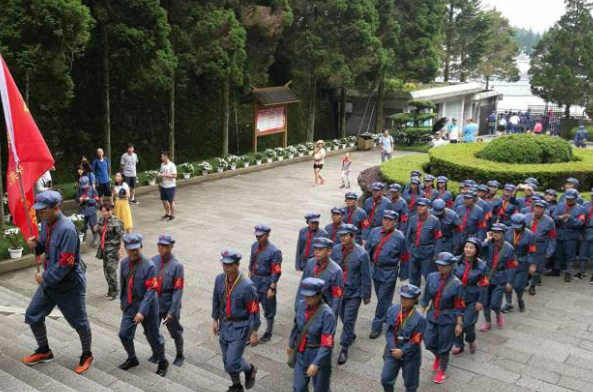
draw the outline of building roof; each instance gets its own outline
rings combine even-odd
[[[287,85],[281,86],[261,88],[257,88],[253,87],[250,95],[250,99],[257,101],[260,105],[265,106],[270,106],[274,105],[298,103],[300,100],[296,94],[289,88],[287,83]]]
[[[480,83],[472,82],[467,83],[463,83],[452,85],[425,89],[413,91],[410,94],[413,100],[433,100],[444,99],[463,95],[474,94],[484,91],[484,89]]]

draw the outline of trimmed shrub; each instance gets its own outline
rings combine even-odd
[[[391,132],[394,139],[395,145],[404,145],[409,146],[422,144],[426,144],[430,143],[431,139],[431,128],[427,127],[420,127],[416,128],[403,128],[397,129]]]
[[[569,162],[574,160],[572,146],[566,141],[560,138],[541,135],[510,135],[497,138],[486,145],[476,156],[483,159],[498,162],[525,164],[552,163]]]
[[[540,190],[549,188],[560,189],[566,178],[573,177],[578,179],[581,183],[581,189],[590,189],[593,184],[593,151],[584,149],[574,149],[574,155],[577,161],[549,164],[517,164],[496,162],[476,157],[487,146],[483,143],[472,143],[470,144],[453,144],[429,150],[429,162],[431,173],[446,176],[450,179],[461,181],[468,178],[484,183],[489,180],[496,180],[503,184],[508,183],[520,184],[526,177],[533,177],[538,179],[540,183]]]

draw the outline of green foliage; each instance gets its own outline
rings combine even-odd
[[[542,37],[542,33],[535,32],[531,29],[526,29],[518,27],[513,27],[514,34],[513,37],[513,41],[517,44],[521,51],[525,52],[527,54],[531,54],[534,48],[539,41]]]
[[[533,177],[538,179],[542,189],[552,188],[559,189],[563,184],[566,178],[571,177],[579,179],[582,189],[590,188],[593,184],[593,151],[584,149],[575,150],[574,155],[577,160],[569,162],[549,164],[523,164],[501,163],[479,158],[476,155],[486,147],[485,143],[469,143],[467,144],[453,144],[433,149],[429,152],[429,163],[431,172],[446,176],[450,179],[461,181],[469,177],[483,184],[489,180],[496,180],[502,183],[521,183],[526,177]]]
[[[421,100],[410,100],[409,102],[408,100],[408,105],[417,109],[418,110],[422,110],[426,109],[435,110],[436,106],[433,102],[429,101]]]
[[[591,141],[593,141],[593,124],[589,125],[585,125],[585,128],[589,136],[588,140]],[[577,126],[570,129],[568,136],[570,140],[574,139],[575,135],[579,128],[578,126]]]
[[[400,128],[396,129],[391,133],[394,139],[395,145],[404,145],[408,146],[424,144],[428,145],[431,139],[431,127],[423,127],[415,128],[411,128]]]
[[[488,143],[477,155],[480,158],[490,160],[496,162],[536,164],[540,163],[545,164],[552,163],[569,162],[574,160],[572,146],[566,141],[560,138],[541,135],[510,135],[497,138]]]

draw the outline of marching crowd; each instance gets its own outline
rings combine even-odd
[[[400,369],[407,392],[418,390],[422,342],[433,355],[434,383],[445,382],[450,354],[459,355],[467,348],[471,354],[477,350],[476,326],[481,311],[486,322],[478,328],[482,333],[492,329],[492,311],[498,328],[504,328],[504,314],[514,310],[513,293],[520,313],[526,309],[524,291],[536,296],[536,287],[542,285],[541,275],[562,276],[566,283],[586,277],[585,264],[593,254],[593,204],[580,198],[578,179],[567,178],[561,198],[553,188],[538,194],[538,179],[528,178],[520,185],[463,181],[457,198],[452,197],[446,177],[412,171],[407,185],[372,183],[372,195],[359,205],[359,196],[353,192],[345,193],[345,206],[331,208],[332,222],[322,229],[318,212],[305,215],[306,226],[298,232],[294,269],[303,273],[295,301],[295,317],[287,348],[287,364],[294,369],[293,391],[307,391],[311,382],[315,391],[330,391],[334,337],[338,320],[343,324],[337,365],[344,365],[357,338],[355,327],[361,305],[370,305],[374,290],[375,308],[369,339],[378,339],[384,331],[386,341],[381,382],[385,391],[393,391]],[[175,366],[184,363],[183,332],[180,316],[185,276],[182,263],[173,255],[175,240],[170,234],[162,234],[157,241],[157,254],[151,258],[144,256],[142,235],[125,231],[123,223],[114,216],[111,202],[100,204],[100,218],[95,227],[98,244],[97,258],[103,259],[108,287],[107,297],[120,300],[122,318],[119,336],[128,358],[119,367],[124,370],[140,365],[133,346],[136,327],[141,323],[154,355],[148,360],[158,365],[157,374],[165,377],[168,367],[160,325],[165,324],[176,346]],[[271,227],[258,223],[245,274],[241,270],[242,254],[229,247],[221,252],[222,273],[216,277],[212,299],[212,332],[218,337],[224,366],[232,381],[229,391],[238,392],[254,387],[258,367],[242,358],[246,347],[266,343],[272,338],[277,305],[277,290],[283,267],[283,253],[270,241]],[[44,271],[34,276],[39,286],[26,312],[25,322],[30,326],[39,346],[35,353],[22,359],[25,364],[32,365],[53,360],[44,321],[56,304],[81,338],[82,355],[75,371],[82,374],[92,365],[91,328],[86,314],[84,265],[80,258],[80,242],[74,226],[61,212],[61,194],[50,190],[39,193],[34,206],[43,221],[39,238],[28,238],[28,245],[39,255],[45,253]],[[400,300],[393,304],[397,279],[410,281],[399,288]],[[266,321],[265,332],[260,336],[261,310]],[[118,262],[121,242],[128,256]],[[81,179],[81,189],[87,189],[86,180]]]

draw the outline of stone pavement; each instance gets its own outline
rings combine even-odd
[[[187,363],[181,368],[172,367],[166,380],[154,375],[155,366],[145,361],[151,352],[141,332],[136,338],[141,366],[126,373],[116,368],[126,357],[117,336],[120,313],[118,303],[105,300],[106,287],[101,266],[91,251],[83,256],[89,268],[87,300],[94,338],[95,365],[87,374],[78,377],[72,370],[80,354],[77,334],[62,320],[48,322],[50,343],[57,355],[54,362],[27,368],[16,360],[36,346],[22,315],[0,316],[0,391],[56,390],[101,391],[225,391],[230,382],[223,371],[217,340],[210,333],[211,294],[215,276],[220,272],[219,255],[221,247],[232,246],[242,251],[247,264],[254,225],[261,222],[273,227],[271,239],[284,253],[284,267],[278,293],[280,303],[274,338],[270,343],[246,350],[250,360],[259,365],[259,379],[254,391],[292,391],[292,374],[286,363],[285,349],[292,325],[294,296],[300,276],[294,269],[295,246],[298,229],[304,225],[303,216],[308,211],[322,212],[322,224],[329,223],[329,208],[343,204],[343,192],[339,190],[340,157],[326,159],[327,185],[312,187],[312,161],[183,188],[177,194],[177,219],[172,222],[161,222],[162,209],[156,193],[142,198],[139,205],[132,207],[136,230],[145,236],[145,253],[150,256],[156,253],[156,236],[165,231],[175,236],[177,243],[174,253],[185,263],[186,281],[181,322],[185,328]],[[527,312],[508,314],[506,329],[479,334],[477,354],[465,353],[451,360],[450,377],[444,385],[436,386],[431,381],[432,354],[424,352],[420,391],[593,391],[593,286],[582,280],[567,285],[556,278],[547,278],[535,297],[527,296]],[[374,296],[370,305],[362,307],[357,328],[359,338],[351,349],[349,362],[341,367],[334,366],[332,391],[379,391],[384,337],[370,342],[368,335],[376,301]],[[25,307],[36,286],[33,279],[34,268],[0,276],[0,305]],[[353,152],[353,180],[363,168],[378,164],[379,154],[374,152]],[[165,332],[169,357],[175,354],[172,342]],[[338,353],[338,346],[334,352],[334,364]]]

